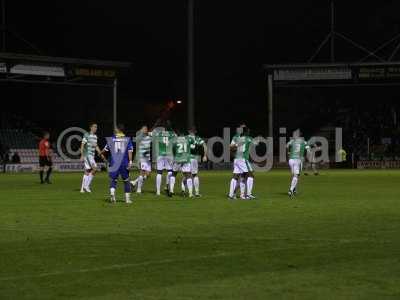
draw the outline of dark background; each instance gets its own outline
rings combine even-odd
[[[134,64],[130,73],[121,79],[119,93],[119,119],[132,129],[144,122],[152,124],[169,99],[181,99],[184,103],[176,109],[171,117],[177,126],[186,125],[186,48],[187,44],[186,1],[31,1],[7,0],[7,27],[35,45],[43,55],[128,61]],[[196,0],[195,54],[196,100],[196,122],[202,134],[208,136],[222,133],[222,127],[235,125],[243,119],[257,133],[266,134],[267,118],[263,64],[304,62],[310,57],[329,30],[329,1],[216,1]],[[17,114],[34,122],[43,128],[63,128],[74,125],[83,126],[91,119],[110,124],[112,115],[111,104],[112,90],[96,88],[41,86],[1,83],[3,112]],[[278,102],[275,108],[277,117],[276,126],[308,127],[323,126],[320,121],[316,122],[318,111],[304,118],[303,111],[312,111],[317,106],[336,106],[339,100],[345,105],[356,99],[366,109],[375,110],[376,96],[396,107],[397,88],[386,88],[359,89],[336,89],[334,93],[323,89],[307,89],[278,92]],[[364,46],[373,49],[400,32],[398,15],[400,4],[396,1],[376,1],[369,3],[358,1],[336,1],[336,30],[348,36]],[[362,52],[341,41],[336,42],[336,61],[356,61],[364,56]],[[37,53],[19,40],[10,35],[7,38],[7,51],[21,53]],[[329,57],[329,47],[325,47],[315,61],[327,61]],[[396,44],[392,44],[384,55],[388,56]],[[294,118],[298,124],[292,124]]]

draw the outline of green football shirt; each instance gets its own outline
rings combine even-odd
[[[143,135],[143,134],[138,137],[138,141],[137,143],[138,147],[138,151],[139,159],[142,160],[150,160],[151,147],[152,139],[149,135]]]
[[[83,137],[82,142],[84,144],[83,153],[83,157],[86,158],[91,157],[92,159],[95,155],[96,150],[97,146],[97,135],[89,133],[85,133]]]
[[[162,131],[155,133],[153,136],[155,140],[155,144],[157,144],[158,149],[156,148],[159,152],[155,154],[159,157],[162,156],[167,156],[172,154],[172,147],[173,141],[176,136],[176,134],[172,131]]]
[[[249,160],[250,156],[250,148],[253,143],[254,145],[254,143],[252,138],[248,136],[243,136],[235,135],[233,139],[231,144],[236,146],[237,148],[235,155],[236,160],[237,159],[244,159]]]
[[[310,147],[306,141],[303,140],[305,139],[300,138],[296,138],[291,140],[287,143],[287,146],[289,154],[289,158],[292,159],[303,159],[304,157],[305,151],[309,149]]]
[[[174,155],[174,161],[178,163],[186,163],[190,162],[191,156],[190,145],[189,138],[186,136],[178,136],[174,141],[173,149]]]
[[[195,135],[188,135],[187,137],[189,141],[190,146],[190,150],[191,158],[199,160],[201,155],[201,151],[200,147],[206,142],[200,137]]]

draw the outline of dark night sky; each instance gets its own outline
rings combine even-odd
[[[46,55],[129,61],[133,63],[132,74],[122,82],[120,100],[140,111],[146,102],[158,103],[171,98],[186,98],[186,1],[31,1],[7,0],[7,23],[9,27],[34,44]],[[275,63],[303,62],[312,54],[329,30],[329,1],[218,1],[196,0],[196,99],[197,119],[200,126],[217,128],[234,124],[240,119],[248,120],[261,130],[265,130],[266,116],[262,63]],[[371,4],[355,1],[337,1],[337,31],[344,33],[366,47],[373,49],[400,31],[398,13],[400,6],[396,1],[376,1]],[[337,56],[339,61],[349,61],[362,57],[363,53],[337,41]],[[9,52],[35,53],[9,35],[7,44]],[[318,59],[322,60],[329,57],[326,48]]]

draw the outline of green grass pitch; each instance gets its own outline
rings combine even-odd
[[[106,174],[100,174],[93,180],[93,194],[79,194],[81,174],[54,174],[52,185],[39,185],[37,175],[30,174],[0,175],[0,299],[263,299],[400,299],[400,171],[323,171],[321,176],[301,177],[298,196],[292,201],[287,196],[289,171],[276,171],[256,174],[255,193],[259,198],[254,201],[229,201],[226,197],[230,172],[201,172],[201,186],[203,197],[199,199],[154,197],[154,177],[144,186],[145,194],[138,196],[134,195],[134,203],[128,207],[123,201],[113,205],[105,202],[108,194],[108,180]],[[122,200],[120,183],[117,197]]]

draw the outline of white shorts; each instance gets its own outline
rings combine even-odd
[[[237,158],[238,159],[234,159],[234,161],[233,166],[234,164],[233,173],[236,174],[240,174],[250,172],[252,171],[252,169],[249,162],[245,159]]]
[[[191,159],[190,163],[191,165],[191,173],[194,175],[198,173],[198,160],[196,159]]]
[[[293,175],[299,175],[302,169],[302,163],[301,159],[290,159],[289,162],[289,166]]]
[[[172,159],[169,157],[165,156],[161,156],[157,158],[157,169],[158,171],[167,170],[171,170],[172,168]]]
[[[94,157],[89,156],[84,158],[84,169],[86,170],[97,169],[97,165],[95,161]]]
[[[151,172],[151,162],[148,160],[140,160],[139,165],[140,170],[148,172]]]
[[[173,171],[175,172],[182,171],[184,173],[191,173],[191,164],[190,162],[186,163],[180,163],[174,162],[173,167]]]

